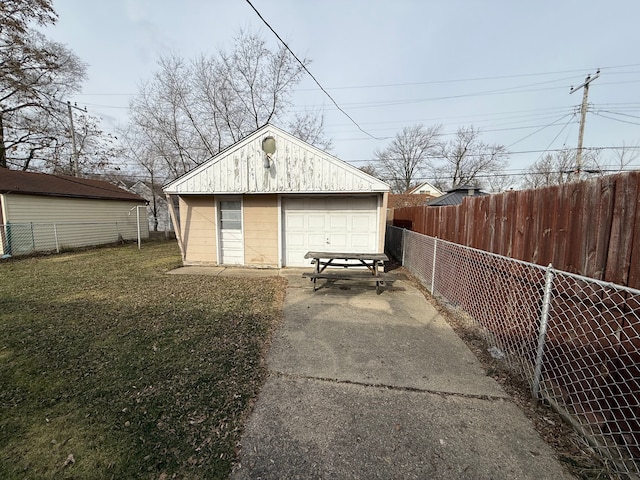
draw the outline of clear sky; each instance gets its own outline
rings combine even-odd
[[[474,125],[482,130],[485,142],[502,144],[510,148],[510,171],[522,171],[540,156],[539,151],[576,146],[582,90],[570,95],[570,87],[582,84],[586,76],[601,68],[601,76],[591,83],[584,147],[640,146],[640,2],[636,0],[530,0],[251,0],[254,5],[297,55],[311,58],[311,72],[363,130],[380,139],[371,139],[340,113],[308,77],[303,80],[294,93],[294,109],[324,107],[327,134],[333,141],[332,154],[359,167],[371,161],[376,148],[383,148],[403,126],[444,124],[444,133],[453,133],[459,126]],[[60,18],[56,26],[45,31],[52,39],[65,43],[90,66],[83,93],[71,99],[103,119],[103,128],[108,131],[127,121],[127,107],[140,82],[152,76],[159,55],[170,50],[186,58],[232,46],[232,38],[242,27],[257,31],[273,46],[278,42],[244,0],[53,0]],[[640,154],[633,164],[640,166]]]

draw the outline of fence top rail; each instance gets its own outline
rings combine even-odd
[[[0,228],[8,227],[25,226],[64,226],[62,225],[75,226],[98,225],[100,226],[105,225],[113,225],[119,223],[116,221],[112,221],[110,222],[47,222],[49,223],[41,222],[19,222],[17,223],[11,222],[4,224],[0,224]]]
[[[640,296],[640,290],[610,282],[608,282],[589,277],[553,268],[551,264],[547,267],[493,253],[493,252],[486,251],[441,239],[437,237],[433,237],[409,230],[404,228],[393,226],[389,226],[390,228],[402,230],[431,239],[436,240],[440,243],[448,244],[454,246],[461,247],[465,249],[496,258],[520,264],[527,267],[544,271],[550,269],[555,274],[571,277],[584,282],[593,283],[605,288],[625,291],[633,295]]]

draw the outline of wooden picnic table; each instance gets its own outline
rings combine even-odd
[[[388,256],[383,253],[359,253],[308,251],[305,255],[304,259],[311,259],[314,266],[314,272],[302,274],[307,277],[314,283],[314,291],[317,290],[316,282],[318,278],[337,280],[375,280],[377,293],[381,292],[381,286],[384,282],[385,273],[380,271],[379,267],[384,265],[384,262],[389,260]],[[327,267],[342,267],[351,271],[325,271]],[[368,271],[362,271],[362,267],[366,267]],[[360,271],[354,271],[357,267]]]

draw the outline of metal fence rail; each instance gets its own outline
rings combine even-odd
[[[19,256],[37,253],[58,252],[74,248],[105,244],[128,240],[134,240],[139,238],[136,221],[126,222],[90,223],[85,222],[75,223],[24,223],[0,224],[0,256]]]
[[[493,254],[390,226],[387,232],[387,252],[399,260],[445,306],[482,333],[488,345],[528,382],[535,397],[546,401],[562,414],[597,451],[612,462],[618,472],[624,474],[640,474],[640,291]]]

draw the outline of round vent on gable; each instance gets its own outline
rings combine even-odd
[[[270,168],[271,155],[275,153],[276,149],[276,145],[275,138],[271,136],[263,138],[262,145],[262,149],[265,154],[263,161],[263,165],[266,169]]]

